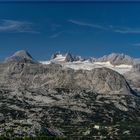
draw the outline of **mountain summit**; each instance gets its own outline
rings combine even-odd
[[[10,62],[11,63],[15,62],[20,63],[34,63],[38,61],[35,61],[31,55],[26,51],[25,50],[21,50],[19,51],[18,51],[11,56],[7,58],[6,58],[5,62]]]
[[[67,62],[71,62],[75,61],[75,57],[70,53],[63,54],[59,52],[54,54],[53,54],[51,58],[53,61],[58,61]]]
[[[122,64],[126,64],[130,65],[133,64],[133,58],[132,58],[129,56],[122,53],[123,54],[115,53],[111,53],[111,54],[103,56],[103,57],[97,59],[96,61],[102,62],[106,62],[107,61],[111,62],[111,64],[118,65]]]

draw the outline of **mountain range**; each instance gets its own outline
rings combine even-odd
[[[116,139],[123,136],[128,137],[134,137],[132,136],[140,137],[139,129],[140,119],[140,63],[139,58],[136,59],[124,54],[118,54],[114,53],[98,58],[92,58],[86,59],[79,56],[75,56],[69,53],[65,54],[60,53],[55,53],[50,60],[42,61],[35,60],[28,52],[22,50],[17,52],[0,63],[0,134],[8,137],[23,136],[23,137],[27,135],[34,136],[38,134],[43,134],[66,137],[70,137],[75,139],[80,138],[89,139],[87,138],[108,139]]]

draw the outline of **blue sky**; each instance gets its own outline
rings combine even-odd
[[[62,2],[61,3],[55,2],[49,3],[41,2],[43,3],[35,2],[18,2],[13,2],[2,3],[1,1],[0,6],[0,60],[10,55],[14,52],[22,49],[26,50],[30,52],[34,58],[42,60],[48,59],[52,53],[59,51],[66,52],[70,52],[76,55],[80,55],[86,57],[92,56],[97,57],[114,52],[120,53],[124,53],[134,57],[140,57],[140,3],[125,2],[121,3],[105,2],[87,2],[89,3],[81,2],[72,3]]]

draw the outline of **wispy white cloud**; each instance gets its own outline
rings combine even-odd
[[[64,34],[64,31],[60,31],[60,32],[55,33],[50,36],[50,38],[55,38],[59,37],[63,32]]]
[[[80,26],[84,26],[88,27],[102,29],[104,30],[109,29],[107,28],[104,26],[103,26],[96,24],[88,23],[80,21],[70,19],[70,20],[67,21],[73,24],[79,25]]]
[[[114,29],[114,32],[116,32],[124,34],[139,34],[140,32],[140,28],[129,28],[131,27],[127,28],[129,27],[126,27],[122,28]]]
[[[98,29],[103,30],[114,32],[122,34],[139,34],[140,32],[140,28],[128,27],[127,26],[125,27],[118,26],[108,25],[109,26],[102,25],[91,23],[89,23],[81,21],[71,19],[67,21],[69,22],[76,25],[80,26],[84,26]]]
[[[34,30],[33,30],[32,26],[33,24],[29,22],[23,21],[11,20],[4,19],[0,20],[0,32],[13,32],[28,33],[40,33],[38,31]]]

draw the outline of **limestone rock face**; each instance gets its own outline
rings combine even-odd
[[[132,71],[135,72],[140,72],[140,64],[135,64],[134,66],[133,64],[133,68]]]
[[[56,73],[52,74],[52,75],[51,79],[47,78],[47,76],[46,77],[47,84],[49,87],[56,88],[62,88],[75,89],[87,90],[99,93],[108,93],[106,94],[113,93],[117,93],[130,94],[130,88],[123,76],[118,73],[106,68],[98,68],[91,71],[90,71],[81,70],[75,71],[71,69],[60,69],[58,72],[56,69]],[[50,80],[47,81],[47,79],[48,79]]]
[[[30,64],[16,63],[8,66],[7,75],[9,75],[9,77],[12,77],[12,83],[14,83],[18,82],[17,80],[21,81],[23,83],[29,83],[28,87],[36,85],[37,87],[42,86],[46,86],[51,89],[60,88],[65,88],[75,90],[84,90],[89,91],[106,94],[112,93],[125,94],[129,94],[131,93],[131,89],[123,76],[116,72],[110,69],[106,68],[96,68],[90,71],[86,70],[75,70],[68,68],[63,68],[61,65],[57,64],[41,65],[43,64]]]

